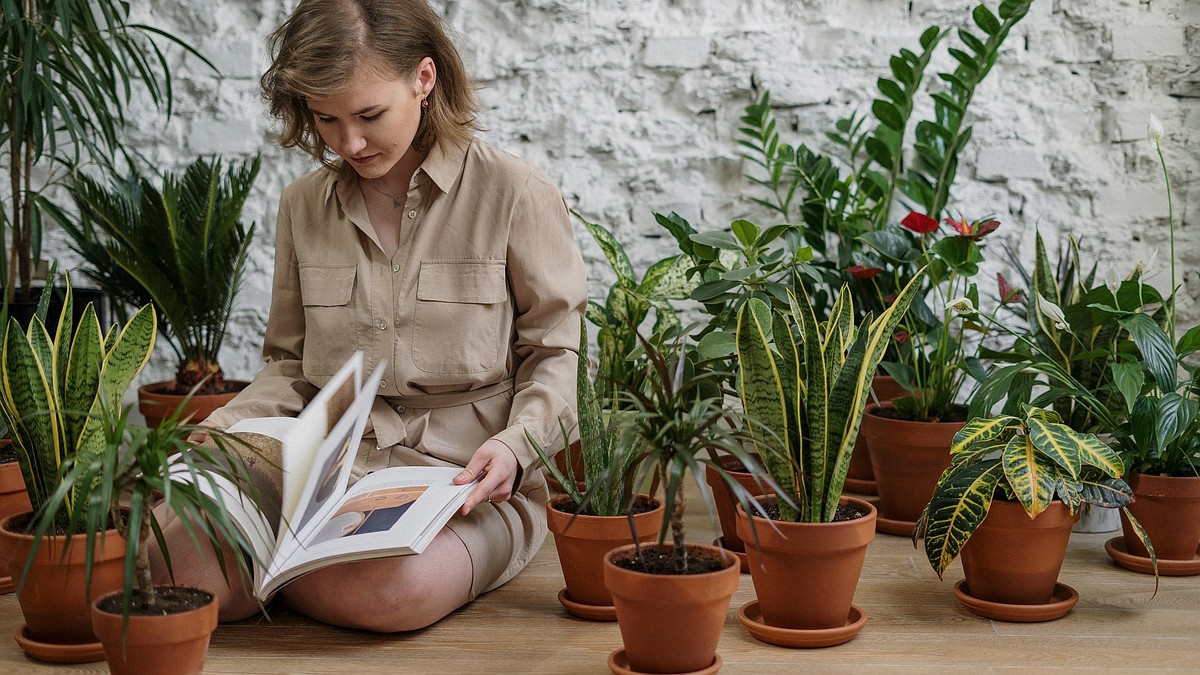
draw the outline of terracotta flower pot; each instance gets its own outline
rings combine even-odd
[[[705,473],[706,483],[710,487],[722,534],[722,544],[725,549],[740,553],[745,552],[745,546],[737,531],[735,510],[737,503],[731,491],[717,470],[706,464]],[[757,482],[753,473],[746,471],[741,461],[734,457],[721,457],[721,467],[752,495],[756,496],[764,493],[763,487]]]
[[[721,560],[724,566],[717,572],[688,575],[659,575],[625,569],[614,564],[612,560],[633,557],[634,545],[617,548],[606,555],[604,568],[605,582],[612,594],[629,670],[645,673],[685,673],[710,668],[716,659],[716,649],[733,593],[737,590],[740,580],[739,567],[734,556],[716,547],[699,544],[687,544],[689,555]]]
[[[593,606],[611,606],[614,600],[604,583],[604,557],[611,549],[634,542],[627,516],[598,516],[584,515],[576,516],[558,509],[556,505],[569,503],[569,497],[561,496],[547,502],[547,525],[553,534],[566,587],[567,598],[576,603]],[[661,528],[663,509],[662,503],[645,495],[638,495],[639,500],[652,502],[654,509],[633,516],[639,542],[655,541]]]
[[[176,409],[187,397],[183,395],[160,393],[164,389],[168,389],[174,386],[174,381],[164,381],[143,385],[138,389],[139,411],[146,420],[146,426],[156,428],[166,416]],[[189,401],[182,418],[190,417],[191,424],[200,423],[214,411],[230,402],[250,382],[235,380],[226,380],[227,384],[236,389],[222,394],[193,395]]]
[[[1146,531],[1158,560],[1190,560],[1196,559],[1200,546],[1200,477],[1175,477],[1145,474],[1133,474],[1128,481],[1134,492],[1134,502],[1127,507]],[[1149,558],[1149,554],[1132,529],[1126,517],[1122,514],[1122,526],[1126,551],[1132,555]]]
[[[859,431],[853,451],[845,483],[845,490],[860,494],[875,495],[877,491],[876,482],[869,451],[861,425]],[[890,376],[882,375],[873,377],[872,384],[872,390],[880,402],[889,402],[892,398],[904,395],[907,391]]]
[[[852,504],[866,512],[865,516],[853,520],[818,523],[800,523],[768,520],[759,516],[753,516],[759,546],[748,546],[746,554],[763,622],[774,627],[809,630],[840,628],[846,624],[869,544],[875,537],[876,510],[870,503],[850,497],[842,497],[841,504]],[[744,540],[751,541],[750,518],[740,504],[737,510],[737,529]],[[762,499],[765,505],[773,502],[774,498]]]
[[[52,644],[71,644],[94,643],[96,639],[92,631],[90,609],[92,600],[123,587],[123,561],[126,542],[114,529],[96,535],[90,592],[86,593],[85,550],[85,534],[79,534],[72,537],[64,552],[64,537],[46,536],[37,548],[32,565],[16,593],[26,622],[28,637],[41,643]],[[28,512],[4,519],[0,524],[0,540],[8,556],[8,564],[19,580],[33,544],[33,536],[11,531],[11,524],[24,522],[30,516]]]
[[[207,604],[189,611],[155,616],[133,615],[129,617],[127,633],[124,628],[122,614],[99,609],[108,598],[119,597],[120,591],[97,600],[91,606],[91,619],[95,633],[104,646],[105,657],[113,675],[177,675],[202,673],[211,635],[218,625],[218,604],[216,598],[207,592],[189,588],[157,587],[159,592],[180,591],[194,593],[208,598]]]
[[[1036,605],[1049,603],[1053,596],[1073,525],[1079,514],[1072,515],[1065,504],[1056,500],[1035,519],[1031,519],[1019,502],[993,500],[985,519],[964,545],[960,555],[970,596],[984,601],[1014,605]]]
[[[0,464],[0,519],[20,513],[26,512],[32,509],[25,486],[19,463],[13,461]],[[14,583],[7,565],[8,554],[4,547],[6,540],[0,538],[0,594],[8,594],[14,590]],[[4,452],[12,444],[10,439],[0,439],[0,452]]]
[[[937,480],[950,463],[949,451],[955,434],[966,425],[962,422],[918,422],[894,419],[876,414],[875,410],[887,410],[892,407],[889,401],[880,405],[868,404],[862,423],[862,429],[868,445],[879,497],[879,531],[887,533],[908,536],[924,508],[932,497]]]

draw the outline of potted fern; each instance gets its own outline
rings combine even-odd
[[[80,174],[70,190],[80,218],[71,219],[58,209],[51,209],[52,216],[72,238],[72,248],[88,263],[87,275],[120,304],[133,307],[152,303],[164,321],[164,333],[176,354],[177,364],[175,380],[144,385],[139,391],[142,413],[152,426],[186,400],[190,403],[186,414],[198,422],[231,399],[248,383],[226,379],[218,360],[256,225],[244,226],[240,216],[260,167],[259,156],[224,168],[220,158],[194,160],[181,174],[165,174],[161,191],[135,169],[124,180],[114,180],[109,188],[90,178]]]
[[[104,655],[91,630],[88,608],[91,599],[119,587],[123,542],[117,531],[98,526],[83,533],[71,528],[90,506],[70,490],[60,490],[62,468],[76,456],[90,457],[102,451],[104,441],[98,411],[118,405],[131,382],[147,363],[155,341],[156,323],[153,307],[143,307],[126,322],[103,335],[93,305],[86,306],[78,326],[73,326],[73,293],[68,279],[59,321],[51,335],[36,315],[24,331],[14,317],[6,326],[0,363],[0,409],[16,451],[32,511],[11,516],[0,523],[0,549],[5,552],[10,571],[17,580],[17,595],[27,624],[17,631],[17,642],[33,658],[62,662],[99,660]],[[54,532],[44,531],[39,548],[29,533],[35,514],[54,512]]]
[[[913,533],[914,543],[923,535],[926,556],[939,578],[961,552],[965,578],[954,586],[955,595],[969,611],[983,617],[1020,622],[1053,620],[1067,614],[1078,600],[1077,591],[1057,581],[1072,528],[1082,503],[1125,510],[1133,500],[1133,491],[1120,477],[1124,469],[1117,453],[1095,436],[1074,431],[1053,411],[1025,405],[1021,416],[1006,415],[971,420],[954,438],[951,467],[943,474]],[[1135,518],[1129,517],[1140,541],[1154,554],[1146,533]]]
[[[866,613],[851,604],[869,542],[874,538],[876,510],[869,502],[841,496],[873,376],[893,331],[915,297],[924,273],[922,269],[901,291],[893,304],[870,323],[856,327],[852,295],[845,286],[836,298],[828,323],[819,323],[807,293],[801,287],[799,300],[791,294],[788,313],[779,313],[754,298],[739,313],[737,335],[740,394],[750,431],[768,473],[781,488],[779,495],[757,498],[771,519],[755,517],[743,503],[738,508],[738,532],[747,543],[748,564],[758,599],[739,609],[739,619],[756,638],[779,645],[807,647],[830,646],[852,639],[866,622]],[[749,538],[758,533],[752,546]]]
[[[660,530],[663,507],[660,501],[645,494],[634,494],[629,479],[638,456],[638,448],[625,437],[619,424],[620,414],[614,409],[602,410],[588,371],[588,351],[587,332],[581,324],[577,386],[580,455],[583,467],[582,475],[576,474],[573,462],[559,468],[532,436],[527,435],[530,444],[565,494],[552,498],[547,504],[547,525],[553,534],[566,586],[557,598],[570,614],[586,619],[611,621],[617,618],[611,594],[605,586],[603,576],[603,557],[609,550],[636,540],[644,543],[656,539]],[[570,451],[567,430],[563,428],[563,454]]]

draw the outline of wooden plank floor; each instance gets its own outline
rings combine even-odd
[[[1163,577],[1156,597],[1153,578],[1118,568],[1102,550],[1105,540],[1119,533],[1075,534],[1059,581],[1076,588],[1082,597],[1072,612],[1059,621],[1037,624],[1002,623],[976,617],[961,607],[952,594],[952,583],[963,576],[958,561],[940,581],[908,539],[880,534],[870,546],[855,601],[870,617],[864,630],[848,644],[820,650],[792,650],[757,642],[736,620],[737,607],[755,598],[750,576],[746,575],[732,601],[718,649],[725,663],[722,673],[737,674],[819,672],[823,673],[884,671],[1001,673],[1010,671],[1127,672],[1138,670],[1200,672],[1200,577]],[[622,645],[617,624],[579,620],[566,613],[555,598],[563,583],[551,537],[531,564],[519,577],[429,628],[411,634],[384,636],[329,627],[278,609],[271,618],[221,626],[214,635],[205,669],[210,673],[523,673],[607,673],[606,656]],[[76,666],[49,666],[28,659],[11,638],[0,638],[0,673],[107,673],[104,662]],[[712,540],[715,530],[697,499],[692,499],[688,530],[693,540]],[[0,596],[0,628],[10,634],[22,621],[15,596]]]

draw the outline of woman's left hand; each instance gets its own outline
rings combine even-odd
[[[477,505],[484,502],[499,503],[508,500],[511,496],[513,485],[519,466],[516,456],[508,446],[497,440],[492,439],[487,441],[475,452],[464,470],[453,479],[454,485],[463,485],[479,477],[479,483],[468,497],[461,509],[462,515],[466,515]]]

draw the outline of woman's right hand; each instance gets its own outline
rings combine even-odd
[[[193,445],[199,445],[204,443],[209,440],[210,436],[207,432],[202,429],[198,429],[189,434],[187,441]],[[218,426],[206,419],[197,425],[199,427],[205,427],[214,429],[218,429]]]

